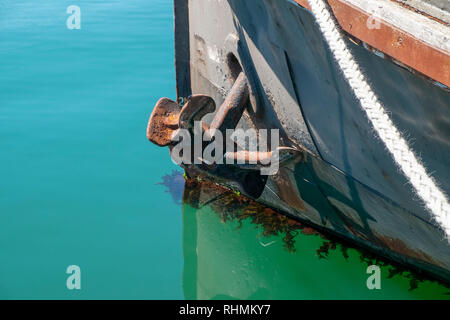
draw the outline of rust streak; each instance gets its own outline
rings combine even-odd
[[[306,210],[301,197],[296,189],[292,184],[291,180],[287,173],[283,170],[280,170],[276,176],[273,176],[273,180],[276,184],[277,189],[278,193],[277,193],[281,200],[283,201],[291,207],[301,212],[303,212]]]
[[[374,233],[377,238],[384,246],[393,251],[405,256],[427,262],[437,266],[445,267],[426,253],[420,250],[415,250],[410,248],[402,241],[398,239],[386,236],[383,236],[374,232]]]

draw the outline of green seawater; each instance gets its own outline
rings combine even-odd
[[[167,150],[154,147],[146,140],[146,125],[154,103],[163,95],[175,99],[175,84],[172,3],[166,0],[113,0],[41,1],[0,0],[0,299],[200,299],[228,298],[289,299],[332,298],[403,299],[449,298],[448,289],[434,282],[420,281],[417,289],[410,290],[410,278],[405,274],[388,278],[389,266],[382,267],[381,290],[367,290],[367,264],[362,262],[358,251],[349,248],[347,258],[338,250],[333,250],[322,260],[316,252],[324,240],[317,235],[295,235],[295,250],[286,250],[281,233],[268,237],[262,236],[261,226],[251,223],[250,219],[225,221],[211,204],[197,206],[183,196],[184,180],[181,171],[171,161]],[[74,4],[81,8],[81,30],[70,30],[66,27],[67,7]],[[81,290],[68,290],[66,267],[77,264],[81,270]]]

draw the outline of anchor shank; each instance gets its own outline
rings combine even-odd
[[[244,73],[241,72],[231,89],[224,102],[220,107],[212,121],[209,129],[217,129],[224,133],[226,129],[234,129],[237,125],[243,114],[244,110],[249,98],[249,92],[247,83],[247,79]]]

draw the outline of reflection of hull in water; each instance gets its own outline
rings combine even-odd
[[[204,94],[213,98],[219,106],[231,87],[236,69],[240,68],[247,76],[250,89],[250,103],[237,128],[278,128],[284,145],[303,150],[300,155],[282,167],[277,175],[262,179],[247,171],[230,168],[185,167],[192,174],[206,174],[210,178],[242,192],[260,202],[369,248],[396,261],[414,266],[446,281],[450,281],[450,245],[443,240],[444,234],[431,220],[430,215],[417,198],[373,131],[327,48],[310,12],[289,0],[238,1],[175,0],[175,8],[177,88],[179,101],[193,94]],[[450,95],[447,89],[430,81],[431,73],[415,72],[400,65],[409,61],[414,68],[420,61],[408,59],[402,52],[402,43],[406,46],[408,38],[405,34],[397,44],[398,50],[390,53],[395,58],[398,52],[398,61],[367,49],[367,45],[353,38],[348,43],[356,59],[368,75],[370,83],[392,116],[393,120],[399,129],[415,139],[414,149],[428,167],[436,173],[435,178],[444,191],[448,192],[450,185],[449,159],[450,155]],[[448,65],[442,65],[443,75],[449,74]],[[435,59],[445,59],[440,50]],[[203,119],[207,122],[212,119],[209,114]],[[441,82],[447,84],[445,76]]]
[[[315,231],[260,205],[235,194],[208,183],[187,182],[183,198],[183,236],[184,264],[183,287],[186,299],[344,299],[352,298],[403,299],[423,299],[428,298],[445,299],[448,289],[435,283],[419,280],[406,271],[389,279],[389,274],[395,274],[398,269],[379,260],[374,261],[355,250],[325,239]],[[369,291],[366,286],[367,273],[365,268],[374,263],[381,266],[382,290]],[[286,237],[290,232],[294,237]],[[327,258],[320,260],[320,255]]]

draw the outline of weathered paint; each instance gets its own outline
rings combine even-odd
[[[413,11],[418,12],[430,18],[445,24],[450,25],[450,2],[447,0],[392,0]]]
[[[441,25],[437,22],[431,21],[422,15],[413,13],[408,10],[404,9],[404,12],[399,12],[398,16],[405,20],[404,22],[395,20],[395,17],[388,21],[389,16],[385,14],[381,15],[382,10],[377,17],[379,24],[379,28],[373,28],[369,29],[368,24],[371,14],[352,4],[347,1],[341,0],[328,0],[329,3],[338,22],[343,29],[351,35],[375,48],[379,51],[432,79],[441,83],[448,87],[450,86],[450,57],[448,35],[450,32],[450,27]],[[434,26],[437,32],[443,36],[429,43],[426,42],[427,38],[433,39]],[[300,5],[309,9],[309,6],[306,0],[294,0]],[[403,8],[396,8],[393,3],[387,10],[392,13]],[[413,26],[406,30],[401,28],[409,23]],[[425,28],[424,23],[428,23],[433,24],[429,27]],[[425,21],[416,21],[419,18]],[[388,5],[391,2],[385,1]],[[377,6],[382,4],[377,2]]]

